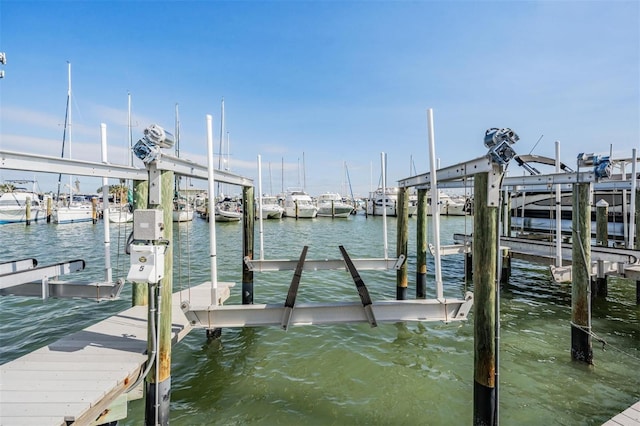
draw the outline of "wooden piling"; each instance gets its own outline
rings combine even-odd
[[[31,197],[26,197],[25,206],[25,212],[26,226],[29,226],[31,223]]]
[[[243,218],[243,235],[242,280],[242,304],[253,304],[254,296],[254,276],[253,272],[244,261],[245,258],[254,260],[254,238],[255,226],[254,187],[243,187],[243,205],[244,209]]]
[[[632,220],[635,220],[635,231],[634,246],[636,250],[640,250],[640,187],[635,192],[635,210],[632,214]],[[636,283],[636,304],[640,306],[640,279]]]
[[[152,369],[152,373],[147,376],[145,397],[145,425],[160,425],[165,426],[169,424],[169,413],[171,382],[170,370],[171,364],[172,291],[173,271],[173,219],[174,173],[170,171],[160,171],[161,196],[160,204],[152,204],[152,200],[149,200],[149,209],[161,209],[163,213],[164,231],[164,239],[168,241],[164,256],[164,277],[156,288],[157,296],[157,311],[158,319],[156,323],[159,328],[157,363]],[[152,339],[149,337],[149,354],[152,350]]]
[[[593,362],[590,309],[590,288],[591,252],[590,248],[591,228],[591,207],[590,203],[591,183],[575,183],[573,187],[572,234],[573,245],[572,250],[572,300],[571,335],[571,355],[572,359],[590,364]]]
[[[97,199],[96,197],[92,197],[91,199],[92,209],[92,223],[95,224],[96,224],[98,220],[98,216]]]
[[[133,203],[134,209],[146,209],[148,206],[148,181],[133,181]],[[133,283],[132,290],[132,306],[144,306],[148,305],[148,285],[144,283]]]
[[[599,200],[596,204],[596,246],[608,247],[608,208],[609,204],[604,200]]]
[[[408,253],[408,198],[407,189],[403,187],[398,189],[397,214],[397,257],[403,255],[406,260]],[[408,274],[407,260],[402,265],[397,271],[396,276],[396,300],[407,300]]]
[[[416,284],[416,299],[426,299],[427,266],[427,218],[428,214],[427,209],[427,189],[418,189],[417,216],[417,261]]]
[[[46,222],[48,223],[52,222],[51,221],[53,206],[53,201],[51,197],[47,197],[46,200],[47,200],[46,209]]]
[[[474,425],[497,425],[496,408],[497,385],[496,374],[497,370],[496,357],[496,321],[496,296],[497,286],[496,282],[498,229],[499,206],[488,206],[488,191],[489,177],[488,173],[479,173],[474,176],[474,197],[475,195],[473,253],[474,319]]]
[[[635,232],[634,245],[636,250],[640,250],[640,187],[635,192],[635,212],[632,212],[632,220],[635,220]]]

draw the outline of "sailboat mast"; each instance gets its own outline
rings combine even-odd
[[[221,105],[221,119],[220,138],[219,155],[219,159],[218,170],[222,170],[223,147],[224,141],[224,98],[222,98]],[[220,183],[218,183],[218,193],[220,197],[220,191]]]
[[[133,159],[134,153],[133,155],[132,134],[131,111],[131,95],[129,91],[128,94],[128,124],[127,122],[128,130],[128,141],[130,158],[129,159],[129,166],[132,167],[133,165]]]
[[[61,158],[64,158],[65,147],[65,143],[67,138],[67,132],[70,109],[70,70],[69,72],[69,81],[66,105],[65,110],[65,114],[63,134],[62,147],[61,154]],[[61,184],[61,180],[62,174],[59,174],[58,179],[56,201],[59,201],[60,196]]]
[[[71,119],[72,115],[71,106],[71,98],[72,94],[71,85],[71,65],[69,61],[67,61],[68,65],[68,86],[67,109],[67,114],[68,118],[67,122],[68,130],[67,128],[68,142],[67,146],[68,150],[68,158],[71,159],[71,141],[72,137],[71,124],[72,120]],[[68,206],[70,206],[73,199],[72,192],[72,184],[73,176],[69,174],[69,193]]]

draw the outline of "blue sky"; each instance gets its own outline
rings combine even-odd
[[[206,165],[206,114],[213,114],[216,152],[219,146],[220,102],[225,99],[225,126],[230,139],[229,170],[257,180],[257,155],[262,155],[263,191],[277,193],[284,187],[304,186],[313,195],[328,191],[346,192],[343,163],[347,164],[354,193],[364,195],[380,181],[380,152],[388,153],[388,184],[413,174],[412,163],[419,174],[429,170],[426,109],[434,109],[436,153],[442,167],[485,155],[482,136],[489,127],[510,127],[522,138],[514,147],[518,153],[532,153],[553,156],[555,140],[561,141],[562,161],[573,166],[578,152],[608,153],[612,144],[614,156],[630,157],[632,148],[640,148],[640,1],[260,1],[1,1],[0,6],[0,51],[6,52],[5,78],[0,81],[0,149],[58,156],[61,150],[67,91],[67,60],[73,65],[72,158],[100,161],[100,123],[107,123],[110,162],[127,163],[127,92],[131,92],[134,142],[149,124],[156,123],[173,131],[175,104],[179,103],[182,156]],[[37,174],[42,190],[54,190],[57,176]],[[29,173],[0,170],[0,179],[33,178]],[[82,178],[81,189],[89,193],[100,185],[98,180]]]

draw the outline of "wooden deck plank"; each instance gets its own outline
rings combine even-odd
[[[40,401],[36,403],[23,403],[2,404],[2,424],[8,426],[12,424],[4,420],[5,416],[10,417],[21,417],[28,418],[33,415],[48,417],[58,417],[58,424],[63,424],[68,413],[73,413],[85,411],[92,407],[88,402],[75,402],[71,403],[67,402],[44,402]]]
[[[136,380],[147,360],[147,307],[133,307],[12,361],[0,366],[0,425],[65,425],[67,420],[75,421],[79,424],[89,423],[99,415]],[[210,282],[195,287],[174,293],[172,299],[172,338],[174,343],[180,341],[192,329],[180,307],[181,301],[186,300],[206,305],[211,295]],[[230,283],[219,283],[219,293],[223,300],[228,299]]]
[[[603,426],[640,426],[640,400],[627,409],[619,414],[615,416],[603,424]]]
[[[60,418],[57,416],[45,416],[35,415],[29,418],[12,416],[7,416],[3,415],[2,417],[3,421],[6,421],[6,425],[19,426],[28,426],[36,424],[45,425],[66,425],[66,422],[59,422]]]

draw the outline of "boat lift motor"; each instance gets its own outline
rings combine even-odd
[[[165,130],[160,126],[153,124],[144,130],[144,136],[137,142],[133,148],[133,151],[136,156],[146,164],[155,160],[160,153],[160,149],[163,148],[167,149],[173,147],[175,142],[174,137],[171,133]]]
[[[602,156],[596,155],[592,153],[588,154],[584,153],[580,153],[577,158],[577,162],[579,167],[593,167],[593,171],[598,179],[603,178],[611,178],[612,168],[611,162],[609,156]]]
[[[519,136],[515,132],[508,128],[504,128],[500,129],[496,128],[490,128],[485,132],[484,144],[489,150],[487,156],[498,164],[503,165],[508,163],[517,154],[510,145],[512,145],[519,140]]]
[[[155,284],[159,282],[164,276],[165,251],[167,246],[163,237],[164,224],[162,211],[153,209],[139,209],[134,211],[133,234],[133,243],[130,248],[130,253],[131,265],[126,279],[132,282]]]

